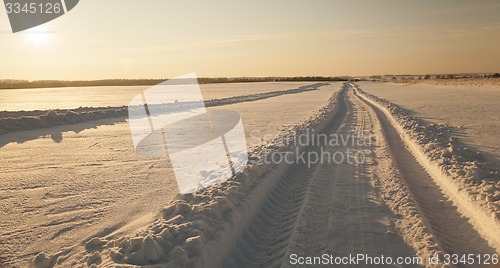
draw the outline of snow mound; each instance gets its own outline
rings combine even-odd
[[[386,108],[402,128],[402,132],[418,147],[417,151],[421,152],[436,167],[443,178],[441,184],[459,208],[468,214],[478,226],[485,229],[484,233],[486,237],[494,236],[489,241],[497,241],[495,247],[499,247],[499,238],[495,237],[498,232],[500,224],[500,177],[498,168],[491,163],[479,152],[469,148],[465,144],[453,137],[452,127],[444,124],[437,124],[431,123],[412,115],[409,111],[395,104],[365,92],[356,85],[352,85],[352,88],[367,98]]]
[[[4,134],[10,132],[46,128],[63,125],[72,124],[108,118],[122,117],[127,115],[127,111],[125,107],[109,107],[107,108],[87,108],[68,110],[58,110],[42,111],[26,112],[26,114],[35,114],[25,116],[0,118],[0,134]]]
[[[452,127],[444,124],[434,124],[414,116],[407,110],[395,104],[365,92],[358,88],[358,91],[372,99],[382,104],[388,108],[407,133],[420,145],[431,160],[439,164],[442,171],[462,184],[463,188],[468,190],[472,199],[480,202],[482,206],[489,208],[493,212],[500,213],[500,177],[498,168],[487,162],[482,153],[466,147],[458,140],[452,136]]]
[[[118,107],[83,107],[75,109],[40,111],[26,111],[10,112],[6,111],[0,112],[0,135],[11,132],[44,128],[48,128],[56,126],[79,123],[96,120],[109,118],[128,117],[128,106],[120,106]],[[317,83],[309,85],[303,86],[293,89],[276,91],[239,96],[217,99],[213,99],[205,101],[205,107],[211,107],[225,105],[243,102],[255,101],[278,96],[288,94],[294,94],[318,89],[323,86],[328,85],[328,83]],[[180,105],[182,108],[189,109],[198,102],[179,102],[178,101],[169,104],[151,105],[149,109],[159,109],[164,111],[170,108],[178,110]],[[143,109],[143,107],[135,107],[138,109]]]

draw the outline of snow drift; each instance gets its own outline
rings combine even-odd
[[[500,248],[500,178],[498,168],[489,163],[480,153],[466,147],[452,135],[451,127],[444,124],[434,124],[411,115],[409,111],[395,104],[365,92],[356,85],[351,85],[361,97],[379,108],[387,115],[419,162],[433,178],[443,191],[461,211],[490,243],[498,252]]]
[[[27,130],[46,128],[63,125],[80,123],[90,121],[108,118],[124,117],[128,117],[128,107],[124,106],[118,107],[83,107],[75,109],[62,109],[46,111],[22,111],[12,112],[6,111],[0,112],[0,135],[6,133]],[[248,95],[209,100],[205,101],[205,107],[211,107],[225,105],[243,102],[255,101],[282,95],[299,93],[313,90],[317,90],[322,86],[328,85],[328,83],[314,83],[314,84],[303,86],[293,89],[268,92]],[[187,109],[197,103],[192,102],[187,102],[185,103],[176,103],[160,105],[156,108],[162,109],[174,108],[178,109],[178,106],[183,106]]]

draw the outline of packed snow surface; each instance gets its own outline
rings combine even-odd
[[[178,193],[176,181],[170,166],[166,160],[140,157],[134,150],[129,126],[125,117],[121,116],[71,124],[63,123],[59,126],[0,135],[0,209],[0,239],[2,243],[0,250],[0,262],[24,267],[41,251],[51,255],[65,248],[77,245],[93,237],[133,233],[137,229],[148,225],[156,216],[159,210]],[[260,138],[267,141],[275,137],[286,124],[293,125],[301,123],[326,104],[328,100],[340,87],[341,83],[334,83],[309,90],[296,91],[297,83],[286,83],[277,89],[292,90],[292,94],[273,94],[259,100],[254,98],[263,95],[254,95],[250,98],[239,99],[225,106],[210,107],[211,110],[226,109],[239,112],[243,121],[248,145],[253,146],[260,143]],[[224,103],[229,103],[230,92],[223,95]],[[41,256],[37,258],[42,263],[46,260]],[[248,91],[235,89],[244,95]],[[251,137],[252,130],[259,139]],[[81,111],[94,111],[90,108]],[[51,112],[41,111],[46,114]]]

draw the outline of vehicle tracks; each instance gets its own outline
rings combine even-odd
[[[352,150],[363,153],[363,161],[358,162],[354,159],[339,162],[323,161],[309,167],[303,163],[291,165],[272,191],[226,260],[224,267],[291,267],[290,256],[320,256],[325,253],[334,256],[344,256],[361,253],[371,256],[384,256],[394,258],[415,256],[418,246],[407,242],[419,238],[407,238],[395,223],[403,218],[387,205],[382,193],[381,184],[390,183],[379,170],[381,162],[395,169],[406,188],[404,192],[410,199],[425,226],[418,230],[430,233],[436,243],[427,246],[437,245],[442,252],[450,254],[493,253],[495,252],[451,203],[404,145],[396,130],[392,127],[382,112],[358,96],[355,91],[349,91],[339,96],[341,108],[324,133],[348,138],[346,143],[334,145],[330,144],[321,148],[330,154]],[[378,155],[379,139],[383,139],[389,153],[384,157]],[[321,145],[308,147],[306,150],[319,152]],[[411,266],[427,266],[424,262]]]

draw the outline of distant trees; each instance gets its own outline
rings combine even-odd
[[[4,80],[0,80],[0,89],[36,88],[63,87],[77,87],[100,86],[140,86],[157,85],[169,79],[113,79],[84,81],[70,81],[48,80],[31,81],[25,80],[18,80],[6,79]],[[307,76],[305,77],[249,77],[227,78],[198,78],[198,83],[202,84],[217,83],[235,83],[258,82],[271,82],[294,81],[347,81],[351,79],[351,77],[345,76],[334,77],[312,76]]]
[[[134,79],[110,79],[106,80],[80,81],[70,81],[48,80],[31,81],[23,80],[0,80],[0,89],[32,88],[64,87],[76,87],[99,86],[122,86],[145,85],[155,85],[164,81],[163,79],[140,79],[142,80]]]
[[[37,81],[5,79],[0,81],[0,89],[36,88],[61,87],[76,87],[99,86],[145,86],[159,84],[169,79],[109,79],[103,80],[81,81],[41,80]],[[218,78],[198,78],[198,83],[202,84],[219,83],[236,83],[259,82],[278,82],[323,81],[348,81],[356,78],[345,76],[329,77],[319,76],[306,76],[302,77],[244,77],[228,78],[224,77]],[[374,75],[367,78],[372,80],[396,80],[433,79],[432,75],[428,74],[424,76],[400,75]],[[488,74],[483,73],[481,74],[447,74],[435,75],[435,78],[440,79],[473,78],[500,78],[500,73]]]
[[[373,75],[369,77],[369,79],[374,80],[382,80],[382,76],[380,75]]]

